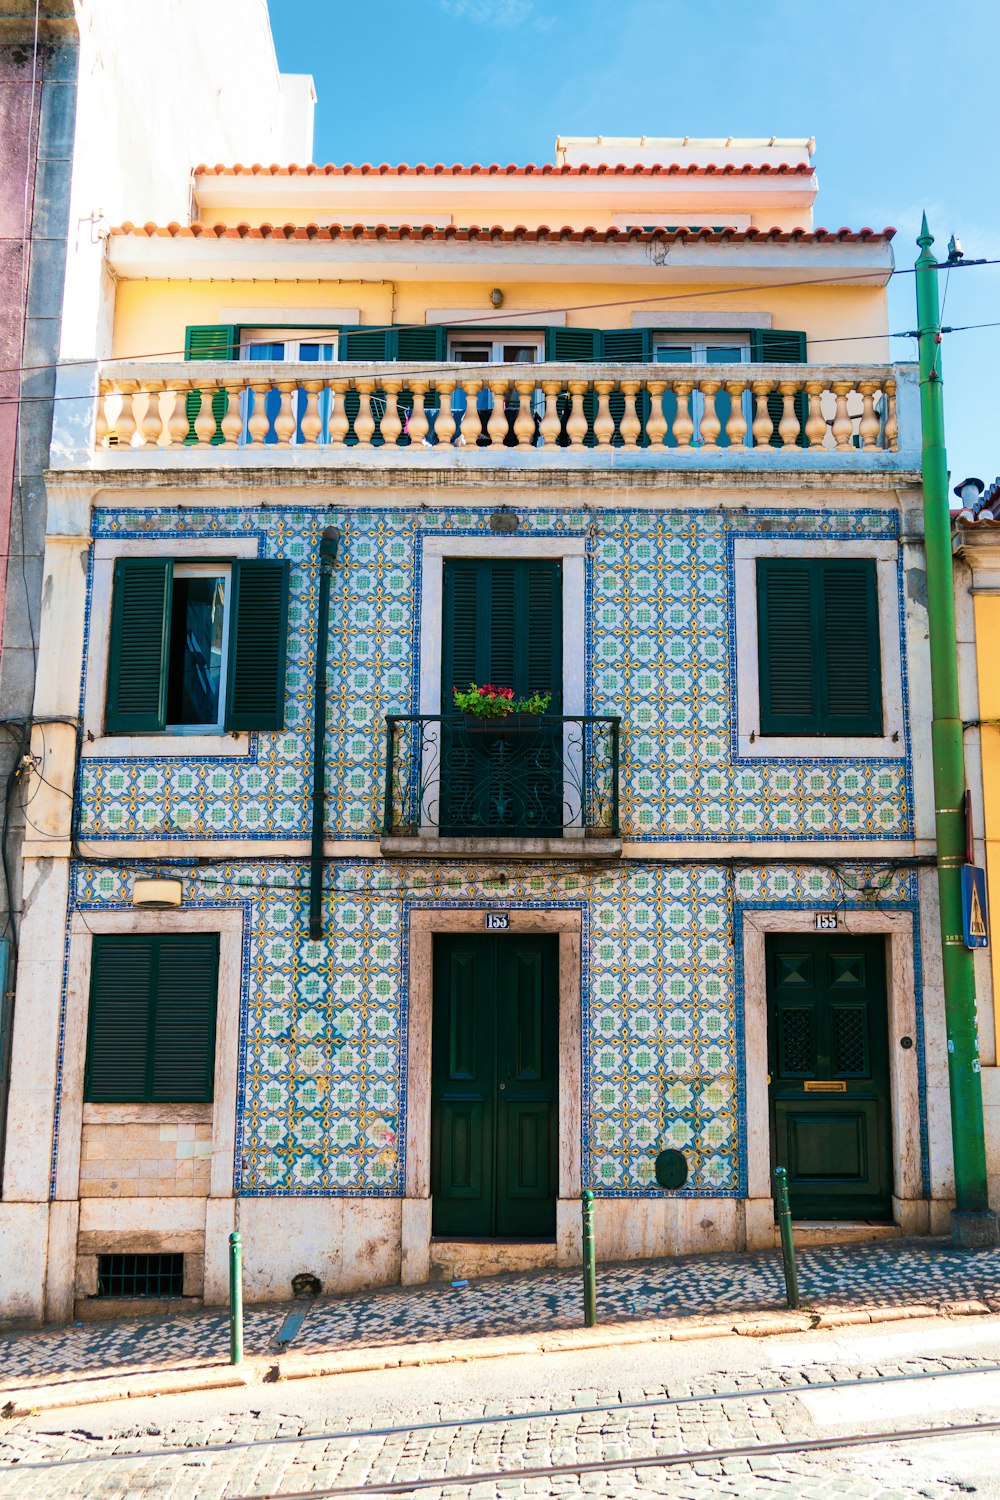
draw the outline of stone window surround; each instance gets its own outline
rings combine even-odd
[[[105,735],[104,727],[115,559],[122,557],[160,557],[186,563],[212,561],[227,562],[239,558],[257,558],[259,549],[255,538],[149,538],[97,540],[93,550],[93,573],[89,627],[85,658],[84,733],[82,752],[83,756],[164,758],[173,754],[188,759],[210,756],[247,756],[251,738],[247,732],[190,733],[174,730],[137,736]]]
[[[738,756],[757,759],[814,757],[853,758],[883,757],[903,759],[906,750],[903,702],[898,583],[899,548],[895,542],[748,538],[734,542],[734,597],[730,605],[739,624],[736,645]],[[864,559],[876,562],[879,617],[884,735],[880,736],[760,736],[759,670],[755,564],[758,558],[825,558]]]
[[[82,1122],[109,1124],[155,1122],[172,1125],[202,1118],[208,1110],[213,1125],[210,1186],[211,1198],[233,1198],[233,1189],[240,1013],[243,916],[239,911],[220,909],[181,909],[167,912],[126,911],[74,913],[71,918],[62,1084],[55,1191],[56,1200],[75,1200],[79,1193]],[[83,1095],[93,936],[106,934],[179,933],[219,932],[220,945],[213,1103],[208,1106],[162,1103],[140,1104],[84,1104]]]
[[[885,934],[893,1178],[892,1200],[894,1221],[907,1233],[927,1233],[929,1225],[928,1206],[922,1183],[919,1079],[917,1047],[904,1049],[899,1045],[901,1036],[917,1037],[912,912],[839,910],[839,935]],[[773,1217],[769,1115],[765,936],[769,933],[814,933],[814,910],[756,909],[742,911],[745,1086],[745,1113],[747,1124],[747,1248],[773,1245]]]
[[[432,1206],[430,1191],[431,1131],[431,1061],[433,1005],[433,938],[435,933],[473,933],[485,936],[484,912],[496,906],[495,902],[473,908],[414,908],[409,914],[409,1005],[407,1037],[406,1168],[402,1224],[402,1283],[409,1284],[425,1281],[429,1276]],[[556,1239],[562,1262],[571,1264],[579,1232],[581,1173],[581,1089],[582,1079],[581,964],[582,912],[571,907],[510,909],[510,933],[558,934],[559,941],[559,998],[558,1049],[559,1060],[558,1183]]]

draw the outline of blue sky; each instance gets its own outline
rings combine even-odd
[[[316,161],[549,161],[556,134],[701,136],[815,135],[820,188],[815,222],[829,227],[896,226],[896,265],[912,266],[921,209],[926,208],[942,259],[950,233],[957,232],[968,257],[1000,257],[1000,184],[995,77],[1000,45],[1000,7],[995,0],[964,0],[960,6],[922,0],[843,0],[820,8],[801,0],[572,0],[380,0],[269,0],[281,70],[314,73],[318,95]],[[950,335],[944,350],[948,444],[953,478],[976,473],[988,482],[1000,472],[1000,332],[1000,328]],[[945,307],[945,324],[1000,322],[999,265],[953,273]],[[893,330],[913,327],[913,276],[901,276],[890,288]],[[912,340],[893,343],[894,358],[911,358]]]

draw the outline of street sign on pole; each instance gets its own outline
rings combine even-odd
[[[961,871],[963,937],[966,947],[971,949],[984,948],[989,945],[985,872],[983,868],[965,863]]]

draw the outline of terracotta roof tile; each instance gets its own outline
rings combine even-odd
[[[866,227],[856,231],[844,228],[832,232],[824,228],[783,230],[777,227],[721,230],[672,228],[584,229],[517,226],[509,229],[500,226],[440,227],[429,225],[317,225],[273,224],[204,225],[197,221],[187,226],[174,222],[164,226],[149,222],[139,227],[128,221],[110,231],[118,235],[177,238],[307,240],[403,241],[407,240],[510,243],[546,241],[580,243],[676,242],[733,243],[866,243],[892,240],[896,230],[889,226],[879,232]]]
[[[388,163],[282,165],[201,164],[194,169],[197,176],[404,176],[543,176],[560,177],[593,176],[629,177],[636,176],[762,176],[813,175],[813,166],[803,163],[757,164],[707,163],[703,165],[671,164],[630,165],[601,163],[592,165],[562,166],[551,164],[464,164]]]

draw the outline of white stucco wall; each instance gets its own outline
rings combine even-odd
[[[192,169],[200,163],[311,161],[315,94],[310,76],[279,74],[266,0],[99,0],[76,0],[80,37],[79,88],[69,230],[69,250],[61,352],[63,358],[101,357],[110,350],[111,281],[102,272],[106,229],[123,221],[165,223],[189,220]]]

